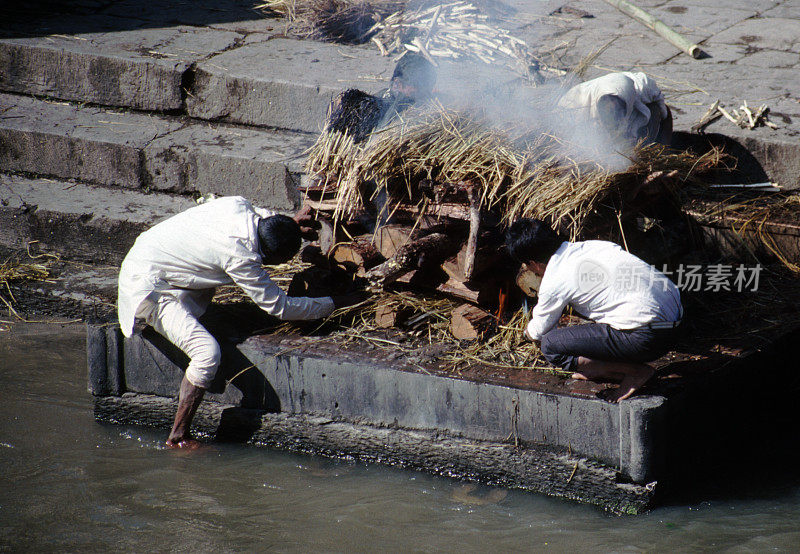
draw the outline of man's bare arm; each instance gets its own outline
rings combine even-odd
[[[321,226],[314,216],[311,207],[305,204],[293,217],[294,221],[300,226],[302,236],[309,240],[313,240],[317,238],[317,230]]]

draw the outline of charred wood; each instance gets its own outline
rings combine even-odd
[[[450,237],[442,233],[433,233],[417,240],[412,241],[399,248],[393,257],[367,272],[366,277],[375,284],[384,286],[395,281],[404,274],[429,264],[434,264],[451,255],[457,246]]]

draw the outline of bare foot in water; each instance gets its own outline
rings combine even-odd
[[[171,449],[178,449],[186,451],[191,451],[201,449],[204,445],[198,441],[194,439],[189,438],[187,439],[174,440],[172,439],[167,439],[166,446]]]

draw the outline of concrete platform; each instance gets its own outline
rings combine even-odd
[[[615,468],[636,482],[645,483],[656,479],[658,462],[654,445],[665,410],[663,397],[641,396],[618,405],[595,398],[547,394],[534,390],[409,371],[402,361],[387,362],[366,352],[333,355],[325,351],[295,354],[280,345],[280,337],[263,336],[248,339],[236,346],[237,353],[229,351],[224,376],[211,390],[217,392],[212,399],[246,407],[301,414],[324,414],[332,418],[400,428],[438,430],[477,440],[500,442],[510,440],[562,447]],[[176,362],[184,357],[157,335],[148,330],[144,335],[123,340],[116,330],[90,330],[89,347],[108,341],[121,345],[121,356],[114,358],[90,357],[91,377],[92,392],[98,396],[110,393],[118,395],[125,391],[171,397],[178,389],[183,374]],[[230,379],[246,366],[258,369]],[[125,383],[124,388],[103,386],[107,383]]]
[[[96,184],[133,189],[147,188],[178,193],[214,193],[222,195],[241,194],[262,206],[285,210],[295,209],[299,201],[296,182],[303,163],[303,153],[313,142],[312,136],[286,131],[244,129],[142,113],[124,112],[43,100],[25,96],[0,94],[0,169],[70,179]]]
[[[748,441],[737,429],[768,425],[778,414],[793,412],[788,397],[767,389],[754,393],[751,377],[755,369],[770,367],[775,379],[786,379],[791,371],[784,358],[798,336],[798,330],[776,339],[772,343],[682,384],[615,404],[577,394],[552,394],[538,388],[425,371],[403,359],[388,359],[362,348],[337,349],[336,344],[307,339],[305,348],[286,347],[285,337],[268,335],[246,337],[241,318],[228,313],[226,326],[213,318],[204,320],[223,346],[223,365],[207,396],[209,417],[203,416],[198,428],[207,438],[241,441],[333,456],[354,458],[412,467],[439,474],[491,483],[594,503],[615,512],[641,510],[708,473],[734,465],[739,450],[747,448]],[[166,400],[176,395],[186,361],[183,355],[150,329],[125,340],[114,326],[88,326],[89,389],[96,398],[96,415],[100,420],[169,428],[175,405]],[[568,487],[574,476],[564,468],[584,473],[586,487]]]
[[[443,475],[518,488],[595,504],[615,513],[639,513],[650,504],[656,487],[654,438],[662,432],[663,398],[640,397],[619,405],[583,398],[546,395],[539,392],[404,371],[396,364],[385,365],[368,359],[316,357],[280,353],[280,346],[264,338],[255,338],[238,345],[223,340],[224,368],[208,396],[198,428],[206,436],[225,441],[228,433],[240,441],[416,468]],[[150,330],[125,340],[116,327],[88,327],[89,390],[96,396],[96,416],[102,421],[170,427],[175,405],[165,399],[174,395],[182,377],[182,354]],[[250,413],[246,418],[234,418],[235,413]]]

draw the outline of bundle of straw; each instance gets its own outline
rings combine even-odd
[[[311,150],[307,170],[321,175],[337,188],[337,220],[349,216],[363,208],[362,184],[370,180],[386,191],[394,204],[418,204],[422,200],[417,186],[423,179],[452,184],[466,184],[479,187],[482,207],[498,210],[507,222],[522,217],[534,217],[548,221],[573,238],[580,236],[588,217],[613,193],[623,198],[634,191],[646,176],[656,171],[676,171],[679,181],[686,182],[695,174],[709,169],[719,163],[722,155],[718,149],[698,157],[688,152],[678,152],[657,144],[636,146],[630,156],[630,164],[626,169],[614,171],[591,159],[591,154],[566,143],[549,130],[513,127],[499,128],[475,116],[439,107],[408,110],[402,121],[373,134],[367,144],[355,145],[340,136],[324,133]]]

